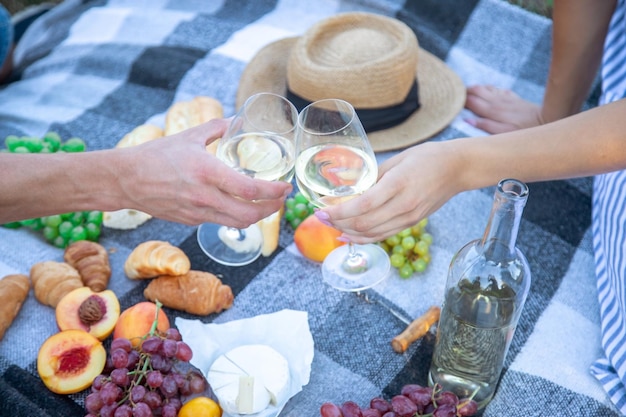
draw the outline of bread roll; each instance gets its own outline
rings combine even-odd
[[[128,133],[117,143],[116,147],[120,148],[138,145],[157,138],[164,136],[163,130],[159,127],[154,125],[148,124],[143,124],[138,126]]]
[[[183,101],[175,103],[170,107],[166,115],[165,122],[165,135],[168,136],[183,131],[214,119],[223,117],[223,109],[221,103],[217,100],[213,98],[204,96],[198,96],[189,101]],[[218,141],[216,140],[207,146],[208,151],[215,153]]]

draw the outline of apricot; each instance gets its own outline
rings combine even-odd
[[[297,228],[294,234],[294,243],[302,255],[311,260],[317,262],[322,262],[329,253],[336,248],[346,244],[336,239],[342,235],[340,231],[332,227],[323,224],[315,215],[311,215],[304,220]]]
[[[107,290],[96,292],[85,286],[73,290],[64,296],[59,302],[55,310],[57,324],[60,330],[76,329],[85,331],[102,341],[108,337],[113,331],[120,315],[120,305],[117,297],[113,291]]]
[[[153,302],[146,301],[140,302],[128,308],[121,313],[114,330],[113,335],[113,339],[124,338],[130,340],[133,347],[139,346],[143,337],[149,333],[157,315],[156,313],[157,307]],[[156,329],[163,333],[170,328],[169,320],[163,309],[158,309],[158,320]]]
[[[106,362],[106,351],[100,340],[83,330],[72,329],[62,331],[51,336],[43,343],[39,350],[37,360],[37,370],[44,384],[53,392],[60,394],[68,394],[80,392],[91,385],[95,377],[101,374]]]

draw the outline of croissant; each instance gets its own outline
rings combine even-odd
[[[108,254],[105,248],[101,245],[95,242],[84,240],[71,243],[65,250],[64,255],[64,261],[76,269],[82,278],[83,284],[95,292],[100,292],[107,288],[111,274],[111,269]]]
[[[153,240],[141,243],[130,253],[124,265],[124,270],[127,276],[132,279],[139,279],[152,278],[161,275],[182,275],[187,273],[191,269],[190,261],[186,254],[179,248],[164,241]]]
[[[43,304],[55,307],[63,296],[73,290],[84,286],[80,275],[76,269],[65,262],[47,261],[34,264],[31,268],[30,275],[36,299]]]
[[[182,276],[160,276],[152,280],[144,290],[144,296],[153,302],[157,300],[167,307],[197,315],[207,315],[213,313],[218,313],[232,306],[234,298],[231,287],[222,283],[220,279],[208,272],[192,270]]]
[[[7,329],[8,329],[19,312],[23,303],[27,296],[30,289],[30,281],[27,275],[20,274],[6,275],[0,282],[0,341],[2,339]]]

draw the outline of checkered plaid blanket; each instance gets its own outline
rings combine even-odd
[[[441,58],[460,75],[466,85],[487,82],[512,89],[529,99],[540,103],[549,62],[551,21],[499,0],[420,0],[303,1],[289,0],[130,0],[66,1],[42,17],[26,32],[15,54],[22,78],[0,89],[0,139],[10,134],[39,136],[50,130],[85,139],[90,150],[109,148],[137,125],[148,122],[162,125],[166,109],[174,102],[202,94],[220,99],[227,115],[234,113],[235,98],[240,72],[259,49],[271,41],[300,34],[318,20],[343,11],[361,10],[394,16],[415,29],[421,46]],[[379,394],[391,398],[406,383],[425,384],[434,342],[432,333],[400,355],[391,350],[390,340],[407,326],[380,304],[368,302],[354,294],[335,291],[322,282],[319,265],[300,256],[294,246],[290,227],[283,222],[279,249],[271,256],[244,267],[225,267],[208,260],[196,244],[195,228],[154,219],[134,231],[104,230],[100,242],[111,251],[112,277],[110,285],[124,308],[142,300],[145,283],[130,281],[123,273],[123,262],[136,244],[151,239],[167,240],[180,247],[190,256],[192,268],[220,274],[236,295],[233,307],[222,314],[198,317],[166,309],[171,320],[180,317],[208,323],[222,323],[286,309],[306,311],[315,345],[310,381],[284,408],[279,416],[316,416],[323,401],[365,403]],[[483,414],[487,417],[571,416],[619,416],[588,369],[601,355],[599,317],[590,228],[591,179],[532,184],[517,243],[529,259],[533,273],[531,290],[505,364],[505,368],[496,396]],[[50,393],[36,376],[37,351],[45,339],[57,331],[53,309],[39,304],[31,293],[0,345],[0,416],[82,416],[84,394],[61,396]],[[395,274],[369,294],[411,319],[442,301],[447,268],[454,253],[465,243],[482,235],[492,203],[493,189],[482,189],[457,195],[430,218],[429,229],[434,236],[431,263],[425,273],[403,281]],[[10,273],[28,273],[31,265],[42,260],[62,260],[62,251],[44,242],[36,232],[0,228],[0,277]],[[484,134],[463,121],[464,112],[433,141]]]

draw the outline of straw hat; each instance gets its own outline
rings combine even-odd
[[[462,109],[465,101],[465,87],[459,77],[441,60],[419,47],[415,34],[408,26],[396,19],[370,13],[355,12],[339,14],[321,21],[311,27],[303,36],[279,40],[268,45],[259,51],[248,64],[242,74],[237,94],[237,107],[241,106],[248,97],[258,92],[269,91],[288,97],[300,110],[308,103],[325,98],[339,98],[351,102],[366,128],[373,149],[378,152],[403,148],[426,140],[444,129]]]

